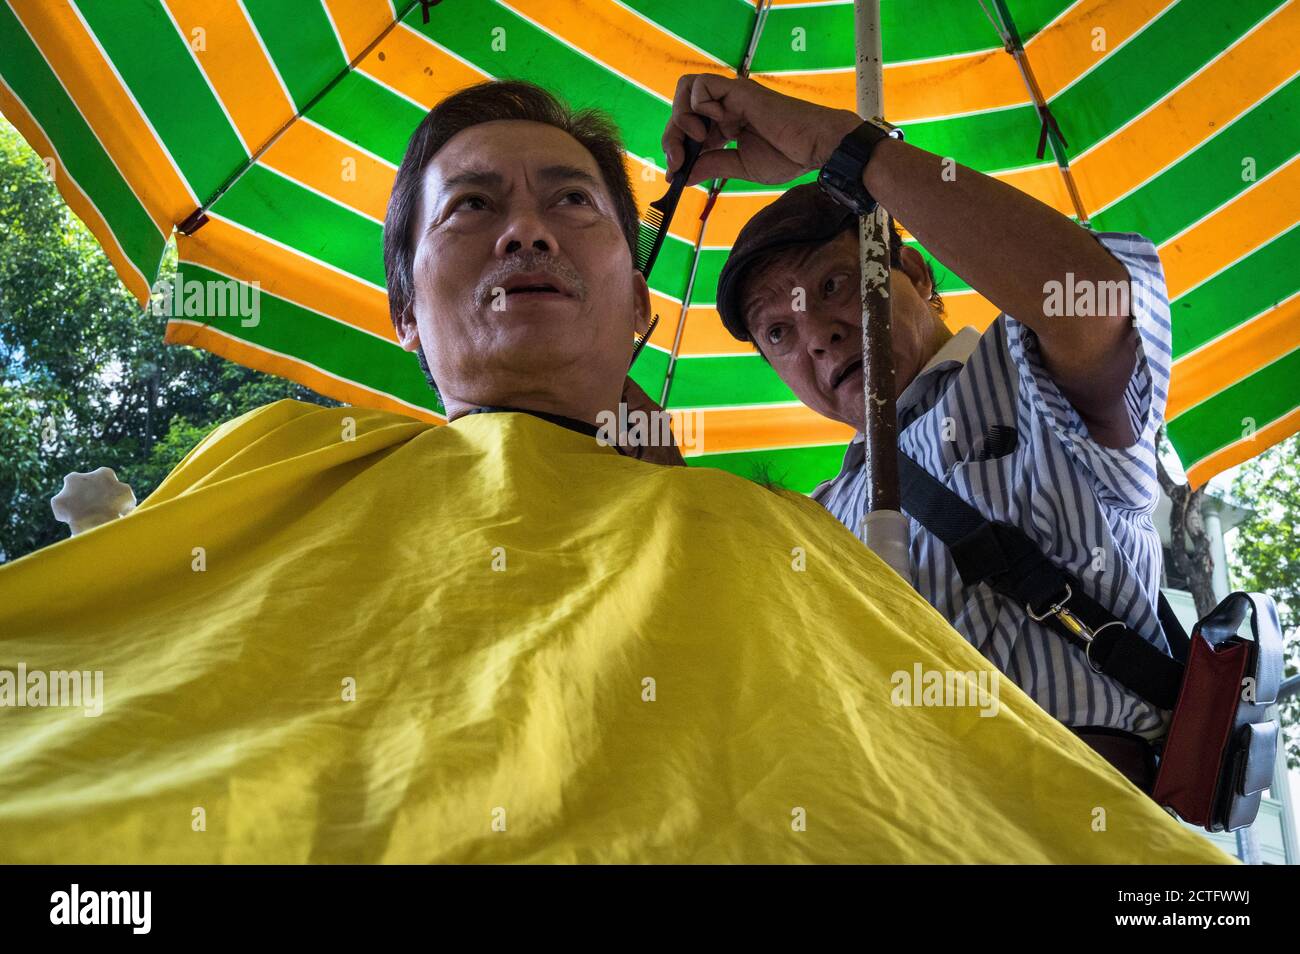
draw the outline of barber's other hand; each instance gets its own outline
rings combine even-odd
[[[640,411],[644,413],[649,424],[644,430],[648,440],[657,442],[663,429],[659,425],[659,415],[664,413],[657,403],[646,394],[629,376],[625,381],[621,400],[627,407],[628,419],[632,419],[633,412]],[[633,446],[629,444],[622,445],[618,448],[624,455],[650,463],[668,466],[686,466],[675,440],[675,436],[669,429],[670,446]]]
[[[671,174],[683,163],[685,137],[703,141],[704,148],[687,181],[688,185],[719,177],[736,178],[763,184],[782,184],[824,164],[843,138],[863,121],[853,111],[833,109],[778,93],[750,79],[708,74],[685,74],[678,80],[671,116],[661,141]],[[714,121],[707,134],[699,117]],[[737,149],[722,148],[734,139]]]

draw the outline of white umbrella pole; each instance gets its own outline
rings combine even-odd
[[[885,209],[878,207],[859,222],[865,419],[864,426],[866,473],[863,535],[867,545],[905,580],[911,583],[908,520],[901,512],[892,338],[892,312],[889,294],[889,239]],[[882,42],[878,0],[855,0],[855,12],[857,113],[865,119],[883,119]]]

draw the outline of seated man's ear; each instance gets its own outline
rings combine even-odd
[[[638,270],[634,270],[634,286],[635,332],[639,335],[645,335],[648,330],[652,312],[650,295],[644,275]]]
[[[418,327],[412,308],[408,305],[397,317],[395,323],[395,328],[400,346],[406,351],[413,352],[420,348],[420,341]]]

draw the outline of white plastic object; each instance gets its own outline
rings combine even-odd
[[[118,479],[113,469],[104,466],[87,473],[74,472],[65,476],[62,490],[50,500],[56,519],[69,525],[73,536],[126,515],[136,507],[137,501],[131,487]]]
[[[863,526],[866,545],[898,574],[908,585],[912,585],[911,577],[909,520],[904,514],[893,510],[870,511],[865,517]]]

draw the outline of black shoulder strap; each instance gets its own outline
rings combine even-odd
[[[1162,590],[1159,594],[1157,610],[1158,618],[1174,658],[1185,664],[1190,650],[1190,638],[1177,617]]]
[[[964,584],[984,582],[999,593],[1024,606],[1028,614],[1084,650],[1094,670],[1111,677],[1161,709],[1173,709],[1182,682],[1183,664],[1161,651],[1088,596],[1077,578],[1053,564],[1024,532],[1010,524],[989,521],[901,450],[899,462],[903,509],[948,547]],[[1173,615],[1161,595],[1161,621]],[[1179,625],[1177,634],[1187,641]]]

